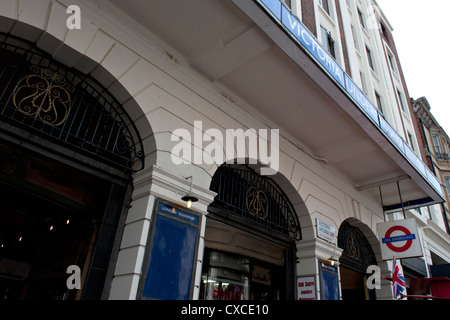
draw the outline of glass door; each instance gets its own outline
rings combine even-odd
[[[203,269],[200,299],[203,300],[276,300],[280,299],[282,285],[283,272],[281,272],[283,268],[275,266],[246,257],[224,252],[212,251],[205,251],[205,263]]]

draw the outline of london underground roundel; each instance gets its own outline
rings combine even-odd
[[[381,251],[383,260],[391,260],[395,254],[398,259],[422,256],[422,251],[417,232],[417,228],[415,219],[404,219],[406,220],[401,220],[378,224],[378,234],[381,241]]]
[[[382,240],[382,242],[386,244],[389,249],[397,253],[399,252],[403,252],[409,249],[411,246],[415,237],[415,235],[410,232],[407,228],[402,226],[397,225],[392,227],[386,232],[385,236]],[[396,236],[392,236],[392,235],[395,231],[399,231],[403,233],[405,235]],[[400,246],[393,245],[395,244],[393,243],[400,242],[404,242],[402,241],[406,241],[406,243]]]

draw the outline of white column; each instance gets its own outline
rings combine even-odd
[[[155,204],[158,199],[164,199],[182,206],[186,204],[180,199],[190,188],[190,182],[183,177],[172,174],[158,167],[154,166],[138,173],[134,178],[134,190],[130,209],[129,209],[113,278],[109,299],[130,300],[138,299],[139,288],[142,276],[146,274],[144,259],[147,253]],[[195,272],[194,279],[193,299],[198,299],[200,291],[201,276],[204,248],[204,238],[206,221],[207,207],[214,199],[215,193],[194,185],[192,191],[198,196],[199,201],[193,204],[191,209],[200,215],[200,239],[194,266]]]

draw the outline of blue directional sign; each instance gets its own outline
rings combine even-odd
[[[416,238],[415,234],[410,234],[408,235],[399,236],[393,237],[383,238],[382,241],[382,243],[386,243],[399,242],[403,241],[412,240],[416,239]]]

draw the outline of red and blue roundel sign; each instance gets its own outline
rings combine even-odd
[[[382,243],[386,244],[389,249],[397,253],[406,251],[410,248],[412,244],[414,239],[416,239],[416,238],[415,234],[413,234],[405,227],[397,225],[392,227],[386,232],[385,236],[386,237],[382,239]],[[405,235],[394,236],[391,236],[395,231],[399,231]],[[406,241],[406,243],[401,246],[395,246],[394,243],[399,242],[403,242]]]
[[[381,240],[381,248],[383,260],[391,260],[394,255],[399,259],[422,256],[422,250],[417,233],[417,228],[415,219],[404,219],[406,220],[401,220],[378,224],[378,233]]]

